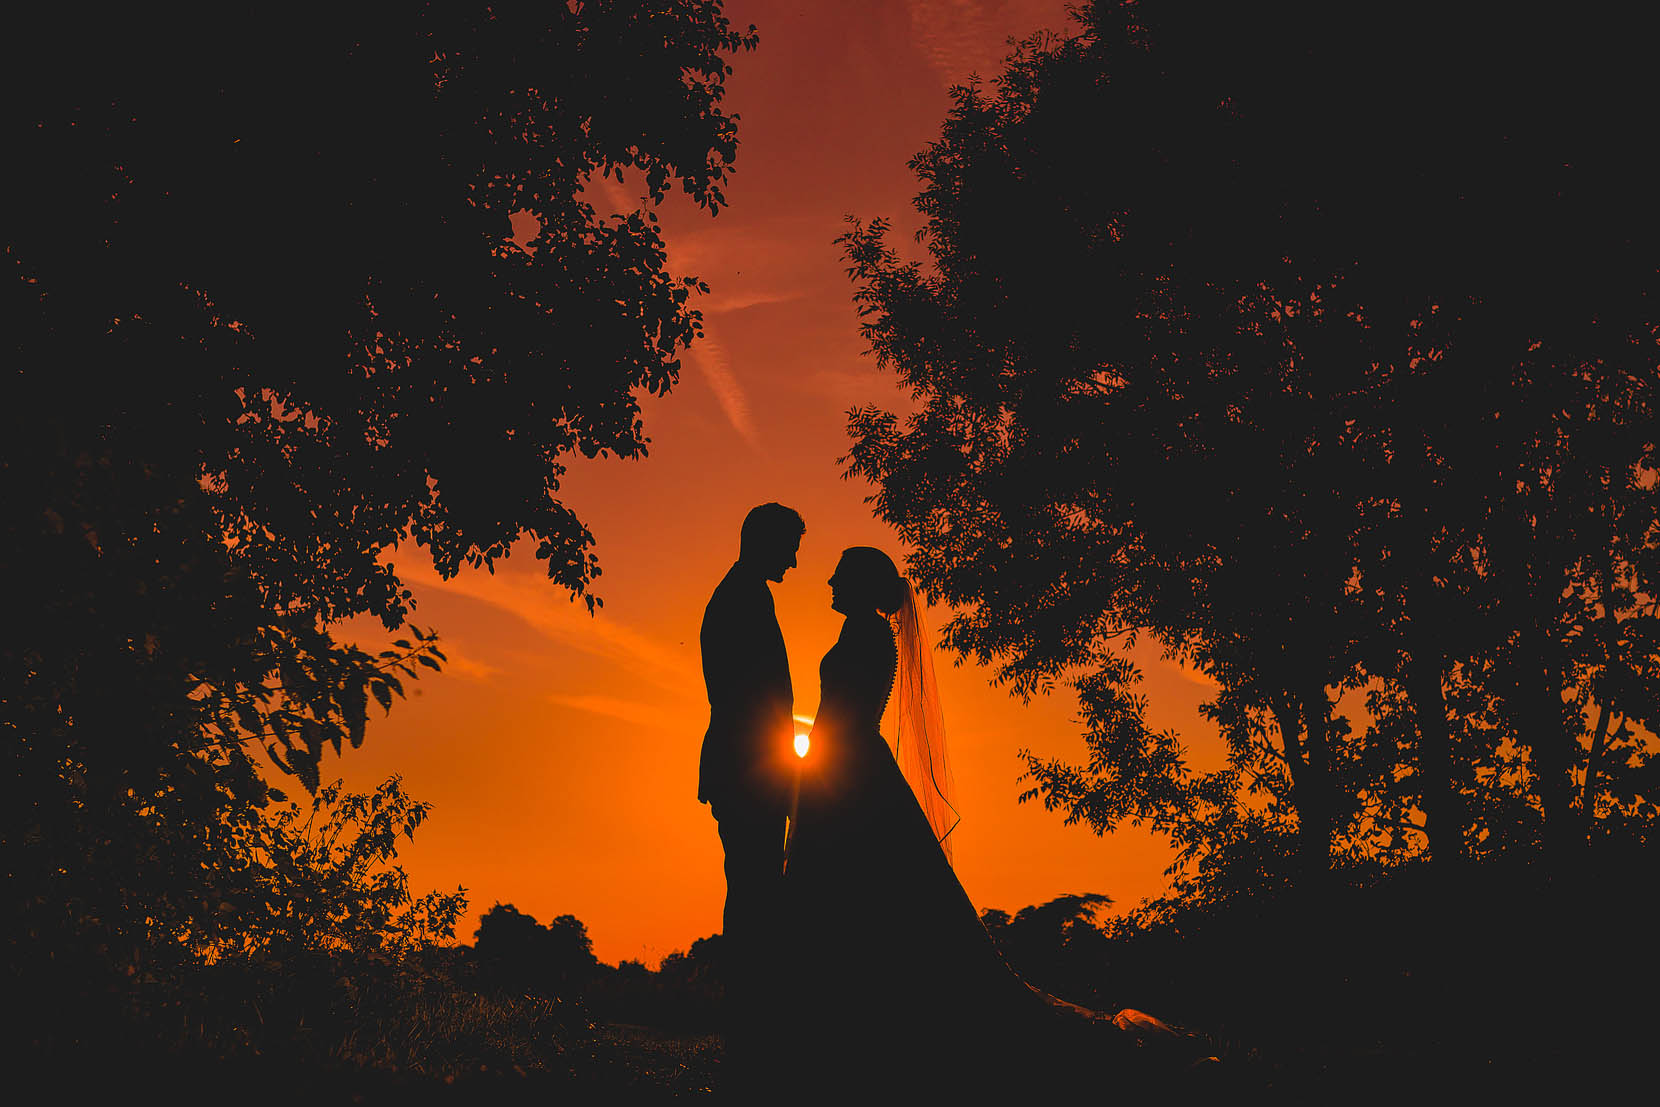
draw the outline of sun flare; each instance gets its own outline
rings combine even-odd
[[[802,733],[796,735],[794,741],[794,747],[796,754],[799,758],[804,758],[807,754],[810,747],[810,737],[806,734]]]

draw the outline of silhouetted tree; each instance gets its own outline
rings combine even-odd
[[[687,951],[674,950],[663,957],[657,970],[648,969],[641,961],[624,959],[613,969],[602,964],[582,997],[593,1018],[616,1023],[645,1025],[686,1032],[708,1032],[720,1028],[719,1014],[725,991],[721,949],[721,934],[695,940]]]
[[[692,987],[710,991],[717,996],[722,992],[724,979],[723,936],[716,934],[694,940],[687,951],[675,950],[664,956],[659,968],[660,974],[684,987]]]
[[[1021,908],[1014,916],[995,908],[982,911],[981,919],[1005,960],[1027,981],[1072,1002],[1088,1004],[1099,1001],[1107,981],[1109,941],[1097,921],[1098,912],[1112,902],[1109,896],[1098,894],[1062,895],[1045,903]]]
[[[249,754],[255,743],[315,792],[324,749],[362,741],[371,696],[384,710],[419,665],[437,669],[443,655],[421,630],[377,656],[336,641],[330,627],[359,614],[399,628],[410,606],[389,551],[413,539],[443,576],[492,562],[528,533],[554,584],[594,606],[592,536],[558,497],[567,455],[641,457],[647,445],[636,396],[673,385],[680,351],[699,333],[695,277],[670,275],[652,212],[609,213],[605,178],[629,176],[655,202],[676,186],[713,213],[736,151],[735,120],[720,108],[728,54],[756,43],[728,26],[717,0],[640,5],[591,1],[542,7],[428,6],[394,17],[336,7],[319,19],[292,11],[82,13],[37,7],[10,25],[19,53],[4,73],[12,198],[5,230],[8,367],[0,386],[6,501],[0,544],[10,588],[0,653],[0,722],[8,757],[3,831],[15,959],[34,942],[86,941],[130,976],[149,934],[192,935],[216,925],[218,870],[243,864],[226,829],[259,819],[272,796]]]
[[[491,985],[511,991],[556,996],[576,996],[600,969],[584,924],[571,915],[561,915],[545,926],[512,906],[498,903],[483,915],[475,935],[475,955],[480,974]]]
[[[583,923],[574,916],[567,914],[556,917],[547,924],[547,956],[559,981],[578,982],[591,976],[599,962],[592,951],[592,942]]]
[[[959,610],[943,640],[1025,696],[1064,680],[1078,691],[1091,758],[1085,768],[1028,756],[1032,795],[1101,831],[1146,820],[1173,836],[1199,882],[1323,873],[1339,856],[1391,861],[1432,851],[1439,858],[1650,822],[1655,804],[1633,782],[1651,773],[1656,608],[1656,221],[1630,139],[1653,100],[1631,42],[1603,22],[1507,24],[1393,7],[1356,34],[1315,5],[1231,10],[1194,21],[1159,3],[1084,4],[1074,35],[1022,44],[990,88],[960,87],[939,139],[916,158],[927,266],[890,246],[886,221],[856,222],[842,240],[871,349],[913,394],[914,414],[855,409],[848,472],[874,481],[876,510],[912,544],[912,579]],[[1225,769],[1194,774],[1180,736],[1147,727],[1138,671],[1120,648],[1144,636],[1218,683],[1206,711],[1228,743]],[[1365,689],[1372,723],[1356,734],[1337,699]]]

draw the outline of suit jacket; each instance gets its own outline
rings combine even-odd
[[[701,656],[711,715],[700,756],[699,801],[710,803],[718,818],[726,811],[741,808],[755,814],[784,813],[793,749],[793,696],[788,661],[771,594],[765,579],[736,563],[716,588],[706,608],[700,632]]]

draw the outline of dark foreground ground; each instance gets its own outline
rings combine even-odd
[[[301,1068],[253,1057],[232,1061],[171,1056],[29,1059],[9,1070],[20,1086],[39,1088],[40,1095],[10,1102],[94,1103],[149,1102],[176,1104],[280,1103],[294,1107],[334,1105],[650,1103],[691,1099],[714,1103],[734,1101],[722,1071],[723,1054],[719,1035],[673,1033],[636,1025],[596,1024],[582,1043],[567,1050],[561,1072],[552,1068],[495,1070],[487,1066],[443,1076],[345,1063]],[[1270,1060],[1202,1035],[1171,1035],[1130,1026],[1117,1041],[1080,1068],[1075,1087],[1034,1090],[1033,1103],[1397,1103],[1405,1099],[1546,1102],[1581,1091],[1616,1092],[1637,1070],[1572,1051],[1534,1050],[1510,1056],[1459,1056],[1456,1049],[1417,1053],[1363,1048]],[[802,1073],[802,1087],[779,1090],[779,1103],[811,1102],[812,1075]],[[873,1103],[885,1102],[881,1088],[871,1088]]]
[[[300,1107],[345,1104],[381,1105],[659,1102],[686,1099],[720,1102],[722,1048],[719,1035],[680,1035],[641,1026],[599,1024],[582,1042],[571,1042],[557,1067],[479,1066],[438,1076],[413,1070],[345,1063],[299,1065],[262,1057],[234,1058],[146,1053],[91,1058],[68,1056],[14,1058],[6,1064],[12,1087],[37,1088],[39,1098],[7,1101],[65,1104],[144,1103],[188,1104],[279,1103]]]

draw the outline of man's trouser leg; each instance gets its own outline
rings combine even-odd
[[[726,949],[725,1045],[728,1071],[740,1080],[750,1080],[766,1066],[768,1047],[766,1030],[778,1013],[769,1010],[773,1005],[770,985],[776,981],[778,967],[772,954],[776,940],[776,920],[781,892],[783,820],[775,816],[728,816],[717,823],[725,854],[727,892],[723,917],[723,943]]]

